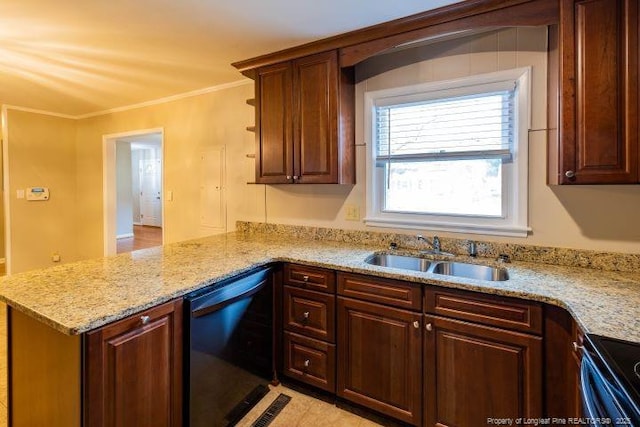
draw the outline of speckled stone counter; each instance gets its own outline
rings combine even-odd
[[[371,253],[385,250],[380,245],[300,239],[278,234],[229,233],[106,258],[79,262],[11,276],[0,279],[0,300],[66,334],[80,334],[256,267],[278,261],[287,261],[422,283],[510,296],[545,302],[567,308],[586,332],[640,342],[640,274],[631,272],[615,272],[537,263],[515,262],[506,265],[511,279],[503,282],[489,282],[373,266],[363,261]],[[467,262],[491,263],[489,258],[460,257]]]

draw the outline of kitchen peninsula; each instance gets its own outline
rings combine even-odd
[[[509,280],[489,282],[373,266],[364,262],[366,257],[387,247],[389,240],[399,236],[370,233],[353,233],[336,230],[280,227],[276,232],[261,232],[260,225],[239,224],[239,231],[106,258],[86,261],[5,277],[0,282],[0,298],[10,306],[10,388],[13,425],[26,425],[37,421],[37,416],[65,420],[58,425],[80,425],[87,407],[85,373],[90,335],[114,323],[135,322],[159,309],[164,345],[176,350],[168,360],[180,364],[180,344],[173,342],[181,339],[181,297],[187,293],[264,265],[284,262],[424,285],[425,290],[433,287],[463,290],[542,303],[544,307],[561,307],[568,311],[583,332],[640,342],[640,319],[636,310],[640,303],[640,274],[635,273],[517,261],[518,255],[511,254],[516,261],[508,265]],[[529,248],[532,256],[557,257],[561,263],[596,263],[605,259],[615,260],[614,268],[631,271],[634,255],[612,254],[607,259],[603,254],[548,248]],[[180,401],[180,380],[176,377],[172,392]],[[478,258],[477,262],[463,255],[464,262],[492,263],[491,258]],[[444,249],[455,247],[456,241],[445,240]],[[96,425],[109,425],[103,419]],[[47,373],[45,380],[37,375]],[[31,381],[27,387],[22,380]],[[28,393],[31,401],[24,400]]]

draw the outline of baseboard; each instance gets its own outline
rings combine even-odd
[[[124,234],[118,235],[117,234],[116,239],[122,239],[127,238],[134,237],[134,233],[128,233]]]

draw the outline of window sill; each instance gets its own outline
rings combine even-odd
[[[459,233],[476,234],[516,237],[527,237],[531,229],[530,227],[514,225],[467,224],[451,222],[445,222],[401,219],[371,218],[368,217],[363,220],[366,226],[377,227],[408,229],[427,229],[437,231],[442,231]]]

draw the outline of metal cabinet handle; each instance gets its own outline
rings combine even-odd
[[[428,323],[425,325],[425,329],[428,331],[432,331],[433,328],[431,323]]]
[[[571,170],[569,170],[565,172],[565,176],[570,179],[575,177],[575,172]]]
[[[307,358],[304,362],[304,366],[307,367],[311,366],[310,365],[310,360],[308,359]]]
[[[310,316],[310,312],[308,311],[307,311],[303,313],[303,320],[308,320]]]
[[[577,352],[580,350],[584,349],[584,346],[579,345],[576,341],[572,342],[573,349],[576,353]]]
[[[298,180],[299,178],[299,176],[295,175],[293,177],[294,180]]]
[[[287,180],[291,180],[293,178],[289,175],[287,175],[286,178]]]
[[[306,282],[310,281],[309,280],[309,276],[308,275],[304,275],[303,277],[303,281]]]
[[[420,327],[420,323],[418,321],[414,321],[413,323],[413,327],[417,329]]]
[[[144,325],[148,324],[150,321],[150,316],[145,315],[140,317],[141,323]]]

